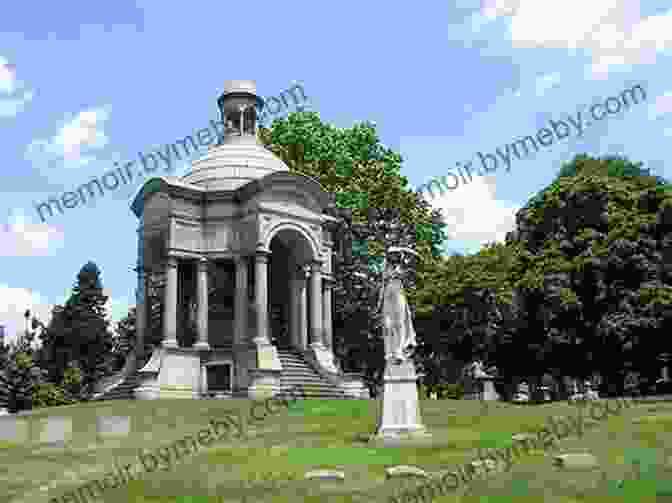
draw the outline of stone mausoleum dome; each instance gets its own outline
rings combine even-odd
[[[191,163],[192,170],[188,174],[181,178],[181,182],[199,186],[207,190],[234,190],[250,182],[275,172],[288,172],[289,168],[285,163],[261,144],[257,137],[257,110],[263,108],[264,102],[256,93],[256,82],[251,80],[230,80],[225,82],[224,91],[218,101],[222,122],[226,125],[217,127],[225,132],[221,143],[209,149],[207,153]]]

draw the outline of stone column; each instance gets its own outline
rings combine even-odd
[[[163,326],[164,332],[162,345],[165,347],[178,347],[177,334],[177,303],[178,281],[178,260],[174,257],[168,257],[166,264],[166,280],[164,296]]]
[[[136,295],[136,356],[140,359],[142,359],[144,352],[144,343],[145,333],[147,330],[147,309],[146,276],[143,270],[138,270],[138,289]]]
[[[248,343],[247,337],[248,323],[247,314],[248,316],[248,266],[247,257],[235,257],[236,278],[235,283],[235,292],[234,337],[234,346],[244,345]]]
[[[311,264],[311,290],[310,294],[311,300],[311,338],[310,345],[324,346],[323,335],[322,298],[321,263],[316,261]]]
[[[331,278],[323,278],[323,334],[324,343],[327,349],[333,351],[332,326],[332,282]]]
[[[290,345],[295,348],[299,348],[300,334],[299,330],[300,328],[300,279],[296,278],[296,273],[290,280],[290,314],[289,318],[290,322]]]
[[[270,345],[268,330],[268,258],[269,252],[258,251],[255,256],[255,295],[257,323],[257,333],[254,339],[255,344],[260,345]]]
[[[197,327],[198,339],[193,348],[200,350],[210,350],[208,339],[208,312],[208,262],[206,258],[201,258],[197,264],[197,270],[196,293],[198,310],[197,313]]]
[[[299,337],[298,339],[299,349],[306,350],[308,346],[308,304],[307,285],[309,273],[303,268],[301,268],[300,277],[298,281],[299,288],[298,297],[299,306],[298,310],[299,314],[298,325],[298,331]]]
[[[201,386],[200,387],[201,397],[205,397],[206,396],[208,391],[207,380],[207,366],[203,365],[201,367],[201,377],[200,382]]]
[[[249,349],[251,341],[249,337],[249,325],[248,314],[249,310],[248,277],[248,269],[249,259],[245,256],[236,256],[234,260],[236,272],[235,285],[234,314],[234,341],[233,345],[234,355],[234,377],[233,388],[236,392],[248,386]]]

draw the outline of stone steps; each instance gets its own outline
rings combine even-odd
[[[348,399],[343,391],[318,374],[316,370],[305,360],[302,354],[292,348],[278,349],[278,355],[283,367],[280,386],[282,391],[287,391],[299,388],[303,391],[305,398],[316,399]],[[133,391],[139,386],[140,374],[136,371],[125,379],[118,385],[94,400],[96,401],[107,400],[131,400],[135,399]],[[223,346],[212,349],[227,350]]]
[[[344,392],[319,375],[316,370],[312,368],[300,353],[292,348],[283,347],[278,349],[278,355],[283,367],[283,371],[281,377],[281,388],[283,391],[298,388],[302,390],[305,398],[316,399],[348,399]]]
[[[121,383],[94,400],[94,401],[109,400],[131,400],[135,399],[133,392],[139,385],[139,381],[140,377],[137,371],[126,377]]]

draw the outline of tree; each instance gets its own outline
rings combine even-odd
[[[622,392],[623,375],[636,368],[653,381],[660,369],[651,363],[672,344],[671,338],[660,336],[669,330],[672,308],[672,217],[671,185],[624,158],[595,159],[581,155],[562,167],[554,182],[534,196],[518,214],[516,230],[508,235],[505,243],[486,247],[475,255],[447,257],[417,282],[422,285],[417,304],[420,350],[424,358],[436,358],[452,355],[457,361],[479,357],[496,364],[509,383],[519,377],[526,377],[535,385],[545,373],[585,378],[598,369],[603,376],[603,393],[614,394]],[[435,381],[443,377],[435,364],[425,367],[438,375],[428,377]],[[521,360],[526,362],[522,376],[519,364]],[[459,317],[463,309],[471,315]]]
[[[33,394],[36,389],[45,379],[46,373],[37,366],[34,360],[35,350],[32,345],[36,335],[35,329],[39,326],[33,317],[32,331],[27,328],[24,335],[20,337],[15,344],[4,346],[0,352],[0,394],[6,402],[8,411],[14,413],[23,410],[30,410],[33,406]],[[25,311],[25,317],[28,322],[30,311]]]
[[[499,243],[487,245],[476,254],[468,255],[453,254],[438,261],[434,269],[425,271],[418,282],[423,287],[418,291],[416,329],[420,343],[418,350],[421,361],[425,361],[424,370],[427,382],[438,384],[447,380],[457,381],[461,365],[477,358],[484,360],[488,364],[495,364],[503,371],[506,367],[507,343],[512,340],[516,308],[513,286],[509,277],[517,252],[517,248]]]
[[[88,393],[95,382],[111,372],[113,340],[112,335],[109,331],[105,307],[108,297],[103,295],[99,269],[94,262],[87,262],[78,273],[72,295],[68,298],[64,306],[56,306],[52,313],[52,319],[42,338],[44,350],[42,363],[49,373],[49,378],[52,383],[59,383],[65,378],[65,369],[74,364],[82,371],[82,386]]]
[[[114,367],[115,371],[122,368],[128,355],[135,350],[136,338],[136,307],[131,307],[127,315],[117,323],[115,333],[113,336],[113,341],[114,345],[112,351],[114,358]]]
[[[408,188],[408,180],[400,174],[401,155],[381,145],[373,123],[356,124],[352,128],[342,129],[323,123],[315,112],[297,112],[274,122],[270,128],[259,128],[259,139],[289,166],[290,171],[314,178],[328,191],[335,194],[332,214],[342,221],[332,229],[336,239],[335,273],[334,348],[346,369],[365,371],[372,392],[376,389],[383,367],[383,344],[379,317],[376,311],[381,270],[376,269],[387,247],[409,245],[421,255],[417,267],[429,269],[438,258],[445,235],[439,212],[431,210],[429,203]],[[409,303],[413,306],[416,287],[414,278],[409,278],[408,291]],[[394,237],[389,239],[384,236],[394,229]]]
[[[669,338],[658,335],[668,333],[672,317],[672,271],[668,265],[672,255],[672,194],[669,186],[625,158],[607,157],[597,160],[582,154],[563,167],[557,179],[533,199],[517,216],[517,230],[507,237],[507,244],[523,246],[511,277],[524,302],[526,327],[517,334],[529,349],[522,357],[536,356],[541,366],[561,367],[568,375],[585,378],[597,367],[603,377],[603,392],[611,395],[623,392],[623,376],[632,368],[658,370],[649,363],[669,345]]]

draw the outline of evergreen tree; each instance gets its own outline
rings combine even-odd
[[[78,273],[72,295],[67,300],[64,306],[55,306],[52,315],[52,320],[43,337],[43,366],[48,369],[50,381],[54,383],[62,383],[67,368],[74,365],[80,369],[82,374],[82,389],[89,392],[96,381],[110,373],[113,364],[111,351],[114,345],[113,337],[109,330],[105,307],[108,297],[104,295],[99,270],[95,263],[87,262]]]
[[[32,331],[28,329],[14,344],[4,345],[0,350],[0,396],[7,404],[7,409],[11,414],[23,410],[33,409],[33,394],[37,387],[45,381],[46,372],[40,369],[35,362],[35,350],[32,345],[36,335],[35,330],[39,325],[33,317]],[[25,316],[27,321],[30,316],[30,311],[26,311]]]

